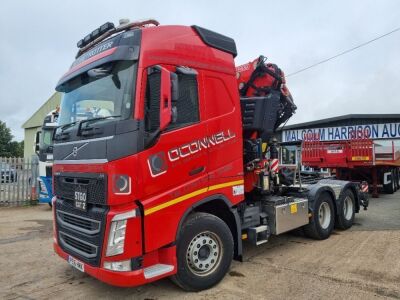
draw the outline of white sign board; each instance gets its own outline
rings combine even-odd
[[[372,124],[360,125],[344,126],[334,127],[318,128],[306,129],[284,130],[282,132],[282,142],[292,142],[301,141],[304,139],[317,139],[323,141],[333,141],[348,140],[357,133],[362,132],[364,137],[374,139],[391,139],[400,138],[400,123],[388,123],[384,124]]]

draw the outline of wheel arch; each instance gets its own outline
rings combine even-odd
[[[232,206],[227,197],[222,194],[216,194],[205,198],[197,202],[186,210],[182,216],[179,222],[176,233],[176,240],[180,238],[181,229],[183,225],[190,215],[191,213],[198,212],[202,212],[211,214],[218,217],[225,222],[228,226],[232,234],[234,242],[234,259],[237,260],[242,261],[242,244],[241,233],[240,218],[236,208]]]
[[[327,186],[320,186],[319,188],[311,190],[308,195],[308,198],[311,205],[309,205],[309,211],[310,209],[312,213],[314,213],[313,209],[314,203],[314,201],[319,198],[321,194],[326,193],[331,197],[334,208],[334,215],[336,215],[338,211],[338,209],[337,204],[338,206],[337,200],[335,196],[335,193],[331,187]]]

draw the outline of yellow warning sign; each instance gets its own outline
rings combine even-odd
[[[294,203],[290,205],[290,210],[291,214],[293,214],[297,213],[297,205],[298,204]]]

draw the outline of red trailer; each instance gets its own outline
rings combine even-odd
[[[393,140],[374,140],[369,138],[363,134],[359,134],[346,141],[321,141],[316,137],[305,137],[302,146],[301,152],[303,165],[315,168],[329,168],[334,173],[338,179],[356,181],[367,181],[372,188],[372,197],[378,197],[378,187],[382,187],[384,191],[391,194],[400,188],[400,174],[399,170],[400,164],[400,147],[396,145]]]

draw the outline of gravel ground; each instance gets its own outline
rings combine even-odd
[[[362,299],[374,299],[379,298],[400,299],[400,203],[400,192],[393,195],[383,195],[378,199],[371,199],[369,210],[356,216],[355,226],[347,231],[335,231],[329,239],[324,241],[316,241],[294,234],[288,234],[271,238],[270,242],[259,247],[254,247],[248,244],[244,246],[244,263],[233,262],[230,272],[219,285],[209,290],[197,293],[185,293],[167,279],[137,288],[118,288],[106,285],[72,268],[68,264],[53,253],[51,231],[52,224],[50,208],[46,205],[32,207],[10,208],[0,208],[0,299],[88,299],[196,299]]]

